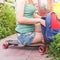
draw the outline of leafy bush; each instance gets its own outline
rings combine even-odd
[[[10,3],[14,3],[15,0],[5,0],[5,1]]]
[[[49,56],[53,56],[54,58],[54,60],[60,60],[60,33],[59,33],[53,37],[54,39],[54,40],[49,47],[49,51],[48,52]]]
[[[0,4],[0,39],[9,35],[15,33],[15,19],[16,21],[15,16],[15,11],[14,7],[12,7],[8,5],[4,4]]]

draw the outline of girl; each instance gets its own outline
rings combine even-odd
[[[42,35],[41,29],[41,25],[42,23],[45,27],[45,21],[44,20],[40,18],[40,16],[34,13],[36,10],[36,6],[35,8],[34,1],[32,0],[16,0],[16,30],[18,33],[18,40],[21,44],[26,45],[33,43],[37,43],[42,41],[43,36]]]

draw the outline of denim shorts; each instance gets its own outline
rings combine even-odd
[[[22,34],[18,33],[17,32],[17,36],[19,43],[20,43],[24,45],[29,45],[31,43],[35,36],[35,32],[30,32],[28,33],[20,33]]]

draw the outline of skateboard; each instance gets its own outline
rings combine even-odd
[[[26,47],[34,47],[38,46],[39,47],[38,50],[40,53],[44,54],[46,50],[46,48],[45,44],[39,43],[32,43],[28,45],[23,45]],[[10,46],[13,45],[14,46],[18,46],[20,44],[18,40],[6,40],[2,45],[3,48],[6,49]]]
[[[18,40],[6,40],[2,45],[3,48],[6,49],[10,46],[13,45],[14,46],[18,46],[19,44]]]

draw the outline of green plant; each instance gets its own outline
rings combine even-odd
[[[16,21],[15,16],[15,8],[10,6],[6,4],[0,4],[0,39],[7,36],[12,34],[15,33],[15,19]]]
[[[10,3],[14,3],[15,0],[5,0],[5,1]]]
[[[52,42],[51,43],[49,47],[48,54],[49,56],[53,56],[54,58],[54,60],[60,60],[60,31],[59,33],[54,36],[53,35],[54,41]]]

